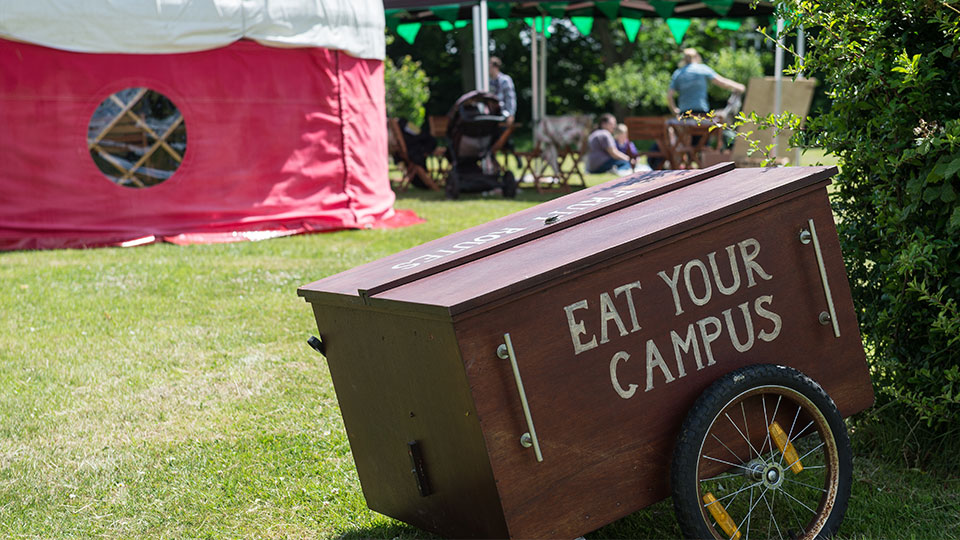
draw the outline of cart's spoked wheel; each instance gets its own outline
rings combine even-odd
[[[671,474],[674,505],[681,528],[686,537],[737,540],[768,538],[812,538],[832,536],[840,525],[850,492],[852,461],[850,446],[843,420],[832,401],[818,384],[794,369],[771,365],[754,365],[735,371],[718,380],[701,395],[685,419],[673,458]]]

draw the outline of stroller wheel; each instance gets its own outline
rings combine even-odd
[[[503,194],[505,198],[515,198],[517,191],[517,182],[515,177],[513,173],[508,171],[504,174],[503,183]]]
[[[448,175],[445,187],[445,197],[449,200],[455,200],[459,198],[460,188],[459,175],[456,170],[451,170]]]

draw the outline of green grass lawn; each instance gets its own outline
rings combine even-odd
[[[396,207],[414,210],[428,222],[404,229],[337,232],[239,244],[196,246],[151,245],[139,248],[0,253],[0,530],[0,537],[55,538],[248,538],[411,538],[429,535],[366,509],[325,361],[304,343],[316,330],[310,307],[295,294],[298,286],[443,235],[522,209],[548,198],[526,189],[515,201],[470,197],[447,203],[437,194],[412,191],[400,196]],[[960,477],[905,469],[896,459],[871,455],[867,443],[860,443],[853,496],[842,533],[851,538],[960,538]],[[667,501],[590,534],[590,538],[670,538],[680,534]]]

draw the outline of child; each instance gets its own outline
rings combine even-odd
[[[613,134],[616,142],[617,149],[621,152],[629,156],[631,168],[636,168],[638,152],[635,145],[628,137],[628,130],[626,125],[620,122],[616,127]]]

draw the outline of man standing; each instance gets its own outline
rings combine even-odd
[[[490,93],[496,96],[500,104],[502,114],[508,117],[506,121],[512,125],[517,106],[515,86],[511,76],[501,72],[502,61],[496,56],[490,58],[489,62],[490,80]]]
[[[683,50],[684,60],[684,65],[673,73],[666,97],[669,108],[676,115],[689,112],[694,115],[706,115],[710,110],[707,98],[707,89],[708,83],[713,83],[732,92],[741,94],[745,92],[745,85],[721,76],[708,66],[702,63],[702,58],[696,49],[688,48]]]
[[[629,156],[618,150],[613,133],[617,125],[616,118],[611,114],[605,113],[599,117],[598,128],[588,136],[587,172],[594,174],[606,172],[612,170],[618,174],[623,175],[632,172]]]

